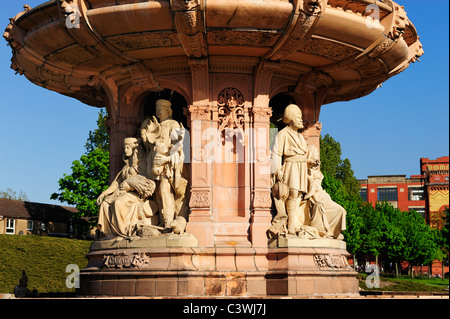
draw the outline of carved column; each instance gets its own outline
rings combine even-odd
[[[322,123],[321,122],[317,122],[312,125],[306,128],[302,133],[308,145],[315,145],[320,154],[320,136],[322,127]]]
[[[333,78],[326,73],[319,71],[313,71],[305,75],[301,76],[294,90],[294,92],[300,95],[302,102],[302,111],[303,119],[307,125],[311,126],[316,124],[319,118],[321,107],[333,83]]]
[[[208,247],[214,247],[214,227],[211,209],[211,155],[208,143],[209,139],[206,133],[210,130],[211,122],[211,111],[209,105],[190,105],[188,117],[190,122],[191,132],[191,195],[189,204],[190,210],[189,220],[186,231],[194,235],[199,241],[199,246]]]
[[[252,133],[250,149],[252,153],[251,159],[252,167],[252,199],[250,233],[251,241],[253,246],[266,246],[268,239],[266,233],[267,229],[271,226],[271,221],[272,217],[270,212],[272,201],[270,193],[270,118],[272,114],[271,108],[267,107],[269,103],[269,99],[270,87],[274,71],[280,67],[279,63],[266,60],[263,60],[258,66],[254,73],[254,95],[253,106],[251,111],[252,119]]]
[[[255,107],[251,109],[253,130],[251,151],[252,153],[252,208],[250,223],[250,236],[253,247],[265,247],[268,239],[266,234],[267,230],[271,225],[271,221],[272,217],[270,212],[272,203],[270,191],[270,150],[269,146],[270,130],[270,118],[272,114],[271,108],[267,107]]]

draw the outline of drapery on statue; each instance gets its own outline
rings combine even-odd
[[[145,166],[145,154],[143,149],[140,145],[139,140],[135,138],[126,138],[124,141],[124,156],[123,154],[124,165],[111,184],[97,199],[97,203],[100,207],[98,223],[97,227],[98,233],[97,235],[98,239],[110,239],[118,237],[128,238],[135,235],[139,224],[152,224],[152,222],[144,219],[154,217],[157,212],[157,205],[149,199],[154,193],[156,186],[155,182],[147,178],[143,175]]]
[[[315,238],[324,237],[342,239],[341,231],[345,229],[345,210],[340,206],[331,200],[330,196],[321,187],[323,176],[320,170],[319,154],[315,146],[308,146],[300,130],[304,127],[300,108],[294,104],[289,104],[283,114],[283,122],[288,125],[276,135],[271,157],[272,193],[277,212],[268,231],[270,238],[282,235],[296,235],[303,238]]]
[[[346,212],[344,208],[333,201],[328,193],[322,188],[321,184],[324,177],[320,170],[320,166],[319,153],[316,147],[312,146],[311,151],[311,161],[308,163],[310,168],[308,172],[309,190],[304,199],[310,201],[310,225],[318,230],[321,237],[333,238],[341,240],[344,238],[341,232],[346,229]]]
[[[280,227],[287,223],[287,233],[293,234],[305,223],[304,212],[304,206],[300,211],[299,207],[305,193],[307,193],[307,161],[308,145],[299,130],[303,128],[302,114],[300,109],[297,105],[291,104],[286,107],[283,116],[283,122],[288,125],[276,135],[271,157],[271,171],[276,182],[273,190],[279,194],[274,194],[275,204],[277,208],[277,215],[274,220],[274,224]]]
[[[118,238],[129,238],[134,236],[147,237],[158,236],[161,232],[183,234],[186,227],[188,210],[186,193],[187,181],[185,177],[183,148],[184,132],[183,126],[171,118],[172,113],[170,101],[159,99],[156,103],[156,115],[160,122],[154,117],[143,122],[140,131],[141,138],[124,138],[124,166],[111,184],[97,199],[97,203],[100,207],[97,230],[97,238],[103,240]]]

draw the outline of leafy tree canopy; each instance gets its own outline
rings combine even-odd
[[[96,205],[96,198],[109,186],[109,138],[106,126],[106,119],[107,115],[105,111],[101,110],[98,117],[96,130],[90,132],[85,146],[86,152],[80,159],[73,162],[71,167],[72,173],[68,175],[66,173],[59,181],[59,193],[52,193],[51,198],[62,202],[66,202],[70,205],[75,205],[78,211],[75,217],[82,218],[87,218],[92,225],[96,223],[96,218],[98,214],[98,208]]]
[[[334,178],[341,181],[346,190],[350,193],[358,196],[360,187],[359,183],[355,176],[350,163],[349,159],[341,159],[342,152],[340,143],[335,140],[328,134],[320,138],[321,172],[328,174]]]

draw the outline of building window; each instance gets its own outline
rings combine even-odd
[[[378,200],[381,201],[397,201],[398,196],[397,195],[397,188],[378,188]]]
[[[367,201],[367,188],[361,188],[359,194],[360,192],[360,197],[365,201]]]
[[[421,187],[412,187],[408,188],[408,196],[410,201],[417,201],[424,200],[424,189]]]
[[[27,220],[27,229],[28,231],[32,231],[34,227],[34,221],[32,220]]]
[[[7,219],[6,224],[6,234],[15,234],[15,220],[13,219]]]

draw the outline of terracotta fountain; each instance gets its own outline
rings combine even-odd
[[[158,219],[135,233],[131,231],[117,239],[95,240],[88,255],[89,265],[82,272],[80,294],[89,295],[180,296],[244,296],[354,294],[359,292],[356,274],[348,264],[345,239],[312,234],[316,228],[305,219],[299,221],[302,232],[281,227],[277,232],[270,232],[277,212],[274,190],[274,173],[271,169],[271,151],[276,133],[286,125],[284,110],[290,104],[299,105],[303,122],[301,134],[309,149],[318,149],[321,126],[319,116],[322,105],[338,101],[347,101],[368,95],[389,78],[403,71],[424,53],[416,30],[402,6],[390,0],[127,0],[52,0],[33,8],[28,7],[9,21],[4,36],[13,50],[12,68],[35,84],[79,100],[94,107],[106,107],[111,141],[110,158],[111,184],[124,169],[123,154],[125,138],[136,138],[144,154],[150,154],[153,149],[141,141],[143,129],[165,127],[155,107],[157,101],[168,101],[176,127],[186,129],[182,139],[183,175],[186,179],[184,213],[175,212],[175,217],[184,215],[185,223],[180,231]],[[154,203],[136,211],[148,217],[162,214],[163,204],[155,199]],[[153,191],[157,194],[163,182],[156,178]],[[312,216],[312,209],[304,208],[307,216]],[[103,216],[111,216],[107,206]]]

